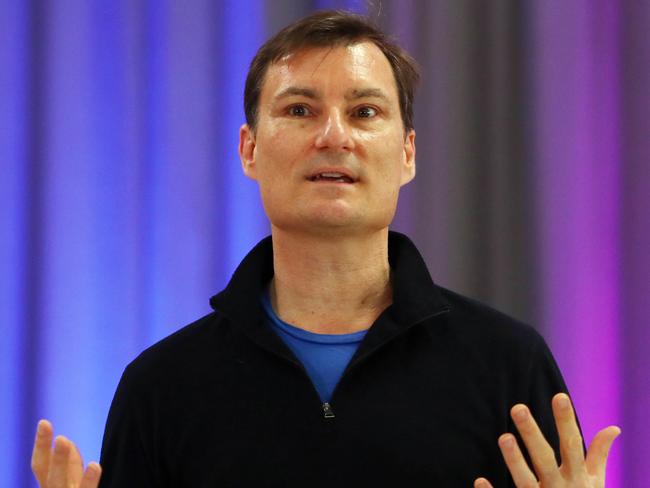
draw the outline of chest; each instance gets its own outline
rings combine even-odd
[[[251,357],[221,365],[221,371],[181,386],[179,393],[187,397],[184,408],[169,413],[166,421],[174,424],[162,461],[167,464],[174,486],[323,486],[378,483],[410,481],[410,486],[431,486],[443,482],[453,486],[470,486],[477,476],[489,476],[495,481],[506,476],[495,439],[507,429],[505,398],[489,372],[474,371],[481,364],[424,349],[413,348],[408,353],[397,351],[374,354],[347,370],[335,390],[330,403],[333,417],[325,418],[321,401],[307,374],[299,365],[269,357]]]

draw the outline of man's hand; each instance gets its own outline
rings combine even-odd
[[[38,424],[31,463],[32,470],[41,488],[97,488],[101,473],[101,469],[98,463],[89,463],[84,472],[82,457],[74,443],[62,436],[57,436],[52,447],[53,432],[52,425],[46,420],[41,420]]]
[[[610,426],[598,432],[589,447],[586,457],[584,455],[582,439],[569,398],[565,393],[559,393],[552,399],[552,408],[560,440],[561,466],[557,466],[554,451],[545,439],[527,407],[521,404],[515,405],[511,410],[511,415],[529,453],[534,469],[534,473],[526,462],[514,436],[509,433],[503,434],[498,441],[502,454],[516,486],[520,488],[542,487],[551,488],[605,488],[605,473],[607,457],[612,443],[621,431],[617,426]],[[474,488],[492,488],[491,483],[484,478],[478,478],[474,483]]]

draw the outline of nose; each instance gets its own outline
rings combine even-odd
[[[315,144],[318,149],[322,149],[345,150],[349,151],[354,149],[354,140],[352,136],[350,127],[341,111],[333,108],[324,118],[322,124],[316,137]]]

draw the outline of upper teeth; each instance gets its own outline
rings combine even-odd
[[[329,177],[340,178],[345,176],[344,174],[336,172],[327,172],[325,173],[320,173],[319,176],[324,177]]]

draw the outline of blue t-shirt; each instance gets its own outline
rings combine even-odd
[[[270,325],[293,352],[303,365],[323,402],[328,402],[346,367],[366,334],[367,330],[344,334],[326,334],[314,333],[291,325],[281,320],[273,310],[268,292],[264,292],[262,298],[262,304],[269,320]]]

